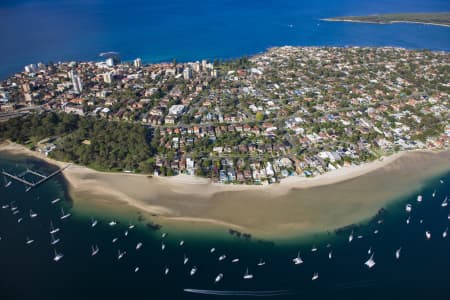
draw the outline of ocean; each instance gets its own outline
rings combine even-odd
[[[6,188],[4,178],[0,187],[0,299],[123,299],[143,298],[154,299],[220,299],[224,298],[243,299],[260,296],[276,299],[362,299],[447,299],[450,291],[450,262],[448,255],[450,248],[450,237],[443,238],[442,234],[448,227],[450,210],[441,204],[450,193],[450,172],[429,179],[419,193],[424,196],[422,202],[417,202],[417,193],[396,200],[375,218],[341,232],[326,232],[307,237],[300,236],[284,242],[238,238],[227,233],[225,229],[219,234],[215,232],[189,233],[164,228],[156,229],[148,224],[152,220],[145,220],[135,213],[114,214],[108,211],[98,212],[93,215],[82,209],[73,208],[63,177],[57,176],[37,188],[27,192],[22,184],[14,182]],[[29,168],[48,175],[56,168],[33,158],[0,154],[0,169],[17,174]],[[54,236],[59,242],[52,246],[50,242],[50,221],[59,231]],[[363,264],[369,257],[371,247],[376,265],[370,269]],[[247,268],[254,278],[246,281],[242,278]],[[296,266],[293,262],[299,251],[303,263]],[[91,245],[98,245],[99,253],[91,257]],[[64,256],[59,262],[53,260],[55,250]],[[61,221],[61,208],[72,216]],[[224,275],[220,283],[213,283],[220,272]],[[405,211],[406,203],[413,204],[411,213]],[[395,251],[401,247],[399,260],[395,258]],[[191,277],[190,272],[195,265],[198,271]],[[126,253],[119,261],[118,256],[119,250]],[[195,289],[197,293],[187,293],[184,289]],[[29,180],[36,181],[35,175],[27,175]],[[108,225],[113,219],[119,224],[113,226]],[[319,278],[313,281],[312,277],[317,271]],[[430,231],[431,239],[426,239],[426,231]],[[91,228],[93,218],[99,223]],[[50,202],[57,198],[62,200],[54,204]],[[136,251],[137,243],[142,243],[142,247]],[[353,230],[353,241],[348,241]],[[27,238],[34,241],[27,245]],[[410,215],[410,224],[405,223]],[[37,213],[33,219],[30,213]],[[168,233],[164,239],[161,233]],[[169,267],[168,275],[163,273]],[[165,250],[160,249],[164,242]],[[189,260],[184,264],[185,256]]]
[[[215,1],[205,0],[188,1],[176,0],[4,0],[0,2],[0,79],[4,79],[16,72],[23,70],[23,66],[30,63],[81,60],[100,60],[99,53],[107,51],[117,51],[125,61],[140,57],[144,62],[177,61],[189,61],[203,59],[226,59],[259,53],[270,47],[286,45],[313,46],[391,46],[450,51],[450,28],[416,24],[405,24],[383,25],[320,21],[320,19],[337,16],[403,12],[435,12],[450,11],[450,2],[446,0],[378,0],[347,0],[343,1],[323,0],[308,1],[304,0],[219,0]]]

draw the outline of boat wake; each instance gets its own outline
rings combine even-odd
[[[249,296],[258,297],[273,296],[292,295],[295,293],[294,292],[290,290],[281,290],[259,291],[235,291],[213,290],[190,289],[184,289],[184,292],[188,293],[203,294],[207,295],[230,296]]]

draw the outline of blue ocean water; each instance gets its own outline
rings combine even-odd
[[[351,45],[362,46],[383,46],[390,45],[411,48],[426,48],[436,50],[450,50],[450,28],[426,25],[407,24],[384,25],[325,22],[318,19],[336,16],[404,12],[435,12],[450,11],[450,2],[446,0],[345,0],[340,1],[326,0],[307,1],[303,0],[198,0],[192,1],[175,0],[1,0],[0,5],[0,78],[4,78],[22,69],[28,63],[71,60],[97,60],[100,52],[117,50],[126,61],[140,56],[146,62],[170,61],[174,58],[181,61],[209,58],[230,58],[258,53],[272,46],[291,45],[316,46],[326,45],[341,46]]]

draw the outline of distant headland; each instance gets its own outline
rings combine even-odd
[[[352,22],[370,23],[381,24],[406,23],[411,23],[426,24],[440,26],[450,26],[450,13],[446,12],[441,13],[410,13],[388,14],[382,14],[363,16],[349,16],[337,17],[322,19],[325,21]]]

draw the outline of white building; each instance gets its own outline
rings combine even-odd
[[[112,72],[107,72],[103,74],[103,78],[104,82],[110,84],[108,83],[112,83],[113,79],[113,75]]]
[[[142,66],[142,62],[141,58],[136,58],[133,63],[135,64],[133,65],[137,68],[143,67]]]
[[[184,69],[183,72],[183,78],[186,80],[188,80],[192,78],[192,70],[188,67]]]

